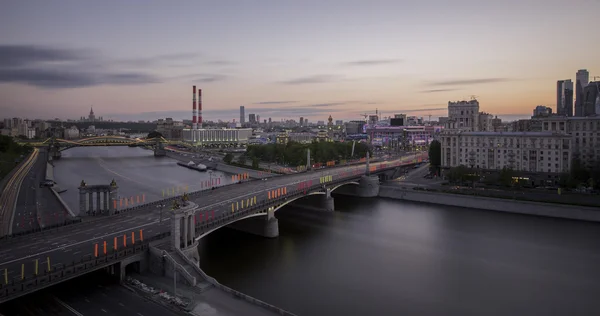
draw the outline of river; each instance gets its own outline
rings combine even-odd
[[[288,206],[277,212],[280,236],[275,239],[267,239],[227,229],[218,230],[201,240],[199,248],[202,268],[222,283],[250,295],[298,314],[307,316],[338,315],[600,315],[600,224],[511,214],[381,199],[365,199],[336,196],[336,213],[305,211]],[[152,152],[138,148],[99,147],[69,149],[57,164],[56,178],[61,187],[68,188],[67,201],[77,206],[77,187],[82,179],[91,184],[108,183],[115,178],[123,195],[134,195],[144,191],[150,198],[160,198],[162,188],[188,184],[196,188],[208,175],[179,167],[173,159],[152,157]]]
[[[300,315],[595,315],[600,309],[600,224],[413,203],[383,199],[363,199],[337,196],[335,213],[309,212],[289,207],[278,211],[280,237],[270,240],[226,229],[219,230],[203,239],[200,246],[201,267],[224,284]]]
[[[76,147],[62,152],[62,158],[54,162],[55,166],[55,180],[61,189],[68,189],[60,195],[68,206],[76,213],[79,209],[79,194],[78,188],[82,180],[91,185],[108,184],[114,179],[119,187],[119,197],[129,197],[144,196],[147,202],[158,200],[175,189],[175,194],[181,194],[186,187],[190,191],[200,190],[207,181],[218,181],[222,185],[230,183],[231,179],[227,174],[215,171],[203,172],[188,169],[178,165],[176,160],[165,157],[154,157],[153,151],[137,147]]]

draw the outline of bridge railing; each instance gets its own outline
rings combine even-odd
[[[152,241],[163,239],[169,236],[171,232],[166,232],[143,240],[131,245],[122,248],[107,250],[106,254],[100,254],[96,257],[89,255],[85,256],[80,260],[62,264],[58,267],[50,267],[50,270],[44,266],[45,262],[38,262],[39,266],[36,266],[36,271],[39,267],[39,273],[34,274],[24,275],[19,279],[8,280],[8,284],[5,282],[0,283],[0,303],[1,303],[62,282],[109,266],[119,262],[126,258],[146,251]]]

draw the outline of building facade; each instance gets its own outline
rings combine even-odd
[[[442,154],[442,168],[450,168],[462,165],[485,170],[499,170],[507,168],[526,173],[544,173],[556,176],[561,173],[570,171],[571,155],[570,147],[571,137],[565,133],[546,132],[451,132],[441,134]]]
[[[582,104],[582,116],[593,116],[597,115],[600,116],[600,82],[591,82],[583,89]]]
[[[557,115],[568,116],[570,117],[573,116],[573,82],[569,79],[567,80],[561,80],[557,81]]]
[[[448,120],[446,124],[447,129],[467,131],[478,131],[479,106],[479,102],[477,100],[473,99],[474,100],[466,101],[448,102]]]
[[[247,145],[252,135],[252,128],[228,129],[223,129],[199,129],[195,130],[189,129],[183,129],[183,137],[184,141],[193,143],[200,146],[211,145],[238,146],[243,145]]]
[[[584,166],[591,168],[596,166],[600,161],[600,116],[593,117],[552,117],[541,119],[542,127],[542,131],[547,132],[552,132],[567,133],[571,138],[571,149],[573,157],[579,159]]]
[[[589,80],[589,72],[585,69],[581,69],[577,71],[576,76],[575,107],[575,116],[580,117],[585,116],[584,111],[584,89],[588,86]]]

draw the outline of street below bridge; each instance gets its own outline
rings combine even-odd
[[[144,238],[148,239],[169,232],[169,220],[167,208],[157,208],[155,203],[132,212],[60,228],[55,230],[21,237],[3,242],[0,252],[0,280],[2,285],[18,283],[23,279],[46,273],[85,259],[90,259],[98,254],[102,255],[106,246],[110,252],[115,247],[122,248]],[[341,167],[331,170],[316,171],[272,178],[267,181],[249,181],[191,195],[191,200],[200,206],[200,212],[196,218],[197,222],[221,217],[242,211],[249,206],[248,201],[252,198],[254,206],[269,200],[270,191],[296,191],[301,183],[309,182],[318,188],[324,178],[339,180],[342,174],[347,178],[356,178],[365,173],[365,165],[362,166]],[[392,167],[392,162],[372,164],[372,170],[383,164],[388,168]],[[234,203],[239,206],[241,201],[241,208],[232,209]],[[412,157],[404,160],[409,162]]]

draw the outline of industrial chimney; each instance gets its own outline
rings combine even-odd
[[[196,128],[202,129],[202,121],[203,123],[202,116],[202,89],[198,89],[198,110],[197,114],[198,118],[197,123],[198,121],[198,127]]]
[[[192,130],[196,130],[197,128],[197,119],[196,100],[196,87],[194,84],[193,89],[193,115],[192,126]]]

